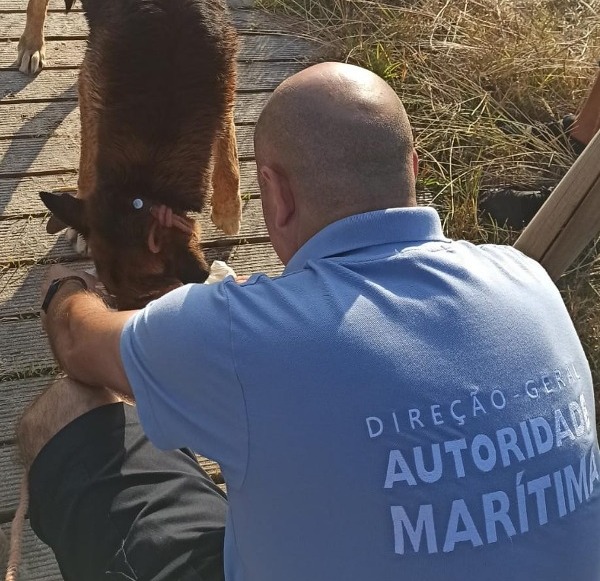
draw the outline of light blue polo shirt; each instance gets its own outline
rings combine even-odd
[[[128,323],[122,334],[121,353],[146,434],[159,448],[189,447],[221,464],[228,486],[230,505],[226,534],[225,561],[227,581],[507,581],[600,580],[600,455],[597,444],[592,383],[589,366],[559,293],[541,267],[511,247],[473,244],[445,239],[437,213],[427,207],[371,212],[335,222],[308,241],[295,255],[280,278],[258,275],[240,286],[231,279],[217,285],[187,285],[150,304]]]

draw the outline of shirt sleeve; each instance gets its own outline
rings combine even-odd
[[[151,303],[127,322],[122,332],[120,347],[124,367],[135,397],[141,423],[149,439],[162,450],[189,447],[196,452],[219,462],[229,485],[241,484],[246,470],[248,444],[248,426],[243,392],[235,368],[232,351],[231,324],[226,285],[235,283],[230,281],[218,284],[208,285],[193,284],[182,287]]]

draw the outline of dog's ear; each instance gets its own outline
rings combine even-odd
[[[48,233],[54,234],[69,226],[73,228],[78,232],[85,236],[89,233],[85,213],[85,201],[66,193],[61,194],[49,192],[40,192],[40,198],[45,205],[52,213],[46,228]]]
[[[75,1],[76,0],[65,0],[65,4],[66,12],[68,13],[71,9]]]

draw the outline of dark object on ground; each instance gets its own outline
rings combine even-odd
[[[554,187],[544,187],[536,191],[521,191],[510,188],[493,188],[480,192],[478,200],[478,212],[481,218],[493,219],[498,225],[517,230],[524,228],[532,219],[553,191]]]
[[[570,136],[570,130],[576,120],[575,115],[569,114],[560,119],[544,123],[538,123],[530,125],[525,125],[520,123],[504,121],[498,122],[498,127],[504,132],[508,134],[520,134],[535,138],[528,143],[528,147],[534,149],[539,146],[538,141],[551,142],[560,141],[566,149],[570,149],[576,158],[582,153],[587,145]]]
[[[532,135],[543,140],[550,138],[558,138],[578,156],[582,153],[587,145],[570,136],[570,131],[576,120],[575,115],[569,114],[564,116],[561,120],[549,122],[539,126],[532,126]]]

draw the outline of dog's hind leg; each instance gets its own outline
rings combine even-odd
[[[223,130],[215,142],[213,150],[213,157],[214,161],[212,179],[213,190],[212,203],[212,220],[215,225],[228,235],[238,234],[241,223],[241,200],[239,190],[239,170],[237,148],[233,111],[229,111]]]
[[[17,62],[20,72],[34,74],[40,71],[44,65],[45,59],[44,24],[45,22],[48,0],[29,0],[27,11],[27,16],[25,29],[18,43],[18,55]]]

